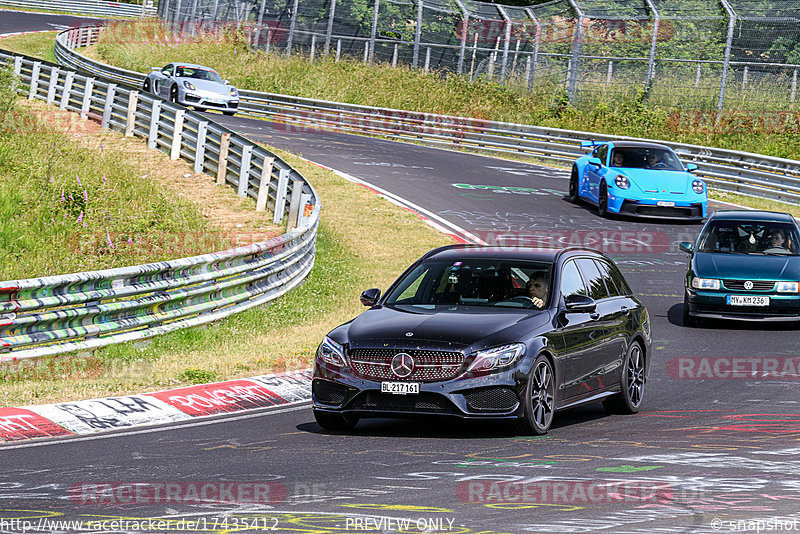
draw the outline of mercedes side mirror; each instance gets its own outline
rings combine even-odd
[[[380,297],[380,289],[372,288],[373,289],[368,289],[363,292],[360,297],[360,300],[363,305],[369,307],[374,306],[378,301]]]
[[[596,307],[596,302],[590,297],[583,295],[574,294],[565,297],[565,305],[567,313],[591,313],[595,311]]]
[[[688,242],[680,242],[679,245],[679,249],[684,252],[692,255],[694,247],[692,243]]]
[[[602,166],[602,161],[599,159],[601,158],[593,157],[588,160],[588,164],[598,167],[598,168]]]

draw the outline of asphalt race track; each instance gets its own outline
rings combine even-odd
[[[105,532],[276,532],[299,533],[386,532],[518,533],[529,532],[712,532],[800,530],[800,399],[797,382],[800,347],[796,326],[714,323],[698,329],[681,325],[682,281],[688,256],[678,251],[676,242],[695,239],[700,225],[599,219],[592,208],[566,202],[567,172],[535,165],[341,134],[295,129],[284,125],[213,114],[213,118],[257,140],[298,154],[390,192],[457,233],[459,229],[490,243],[512,236],[537,243],[547,240],[595,245],[615,260],[650,311],[654,336],[651,373],[640,415],[607,417],[599,404],[558,413],[547,437],[515,436],[506,425],[455,421],[366,420],[349,434],[321,431],[307,405],[150,429],[5,446],[0,451],[5,473],[0,488],[0,532],[22,532],[26,522],[40,531],[97,532],[92,526],[106,526]],[[203,491],[230,503],[200,503]],[[66,520],[84,521],[80,529],[51,523]],[[778,371],[751,378],[752,368]]]

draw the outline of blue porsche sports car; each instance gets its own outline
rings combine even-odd
[[[593,147],[592,152],[576,160],[572,169],[569,187],[569,200],[574,203],[584,199],[598,206],[598,214],[604,217],[610,214],[621,214],[639,217],[674,218],[701,220],[707,216],[707,187],[704,181],[691,173],[697,169],[697,165],[691,163],[684,166],[671,148],[657,143],[626,141],[597,142],[584,141],[582,147]]]

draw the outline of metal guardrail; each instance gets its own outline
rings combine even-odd
[[[320,205],[315,189],[298,172],[274,154],[198,114],[106,78],[89,77],[37,59],[0,50],[0,62],[12,66],[22,82],[19,92],[100,121],[103,126],[147,139],[149,146],[194,163],[194,171],[216,175],[218,185],[226,182],[237,189],[239,195],[257,199],[257,209],[272,209],[276,225],[288,219],[287,234],[263,242],[204,255],[136,266],[31,279],[0,282],[0,361],[43,356],[96,348],[120,342],[141,339],[184,328],[211,322],[275,299],[302,282],[313,266]]]
[[[70,13],[106,17],[129,17],[156,16],[156,10],[152,2],[145,2],[141,5],[93,0],[37,0],[33,2],[29,0],[0,0],[0,6],[24,8],[29,9],[49,10]]]
[[[495,154],[536,157],[560,164],[570,164],[586,151],[580,147],[580,141],[588,139],[603,140],[621,139],[643,141],[651,140],[460,117],[356,105],[275,94],[240,90],[240,113],[284,123],[294,128],[324,129],[348,133],[379,135],[391,139],[416,142],[439,147],[472,149]],[[800,202],[800,161],[702,146],[664,141],[657,141],[673,148],[680,156],[701,166],[698,172],[714,189],[788,202]],[[101,28],[89,29],[71,29],[58,35],[56,43],[56,56],[62,64],[140,86],[146,75],[98,62],[79,54],[76,50],[97,40]]]

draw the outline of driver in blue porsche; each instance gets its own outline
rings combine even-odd
[[[656,151],[650,151],[647,155],[647,168],[654,169],[652,168],[657,168],[667,166],[662,159],[662,155]]]

